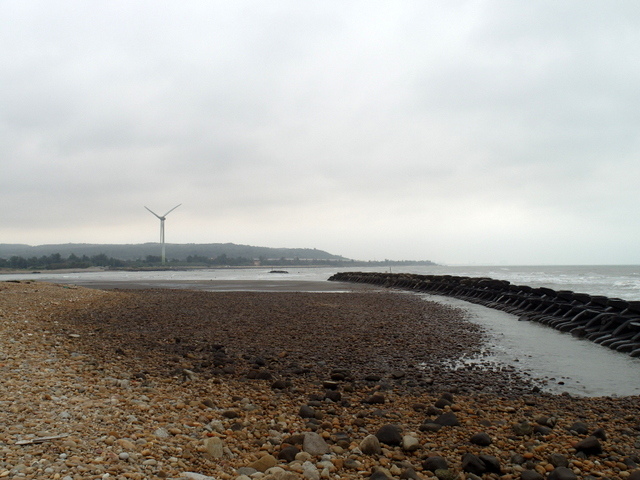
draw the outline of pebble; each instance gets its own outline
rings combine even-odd
[[[65,289],[49,284],[0,284],[0,370],[7,393],[0,400],[0,424],[7,426],[0,434],[0,478],[86,478],[99,479],[190,478],[198,480],[292,480],[296,478],[353,480],[371,476],[424,480],[472,477],[533,480],[541,478],[615,478],[635,480],[639,475],[633,459],[640,408],[634,398],[586,399],[548,395],[511,396],[522,384],[503,389],[509,383],[498,375],[485,377],[486,392],[480,393],[469,388],[481,374],[447,372],[427,363],[421,380],[403,358],[394,366],[394,347],[373,349],[370,339],[363,349],[358,340],[373,331],[378,342],[395,334],[413,351],[420,351],[415,329],[405,329],[398,316],[430,313],[444,325],[462,322],[453,308],[424,306],[390,293],[363,295],[222,294],[209,301],[206,292],[138,292]],[[341,349],[317,339],[332,337],[334,319],[344,325],[351,318],[367,319],[368,331],[352,332],[341,328],[341,337],[350,347]],[[245,333],[251,330],[252,317],[260,326],[265,311],[277,312],[260,342],[239,334],[229,321],[236,310]],[[283,389],[272,389],[273,380],[247,378],[245,355],[264,358],[261,369],[292,384]],[[143,314],[157,322],[152,335],[117,323]],[[236,373],[216,373],[205,363],[223,348]],[[216,325],[216,335],[210,337],[196,314],[177,329],[173,323],[199,305],[201,316]],[[467,453],[477,456],[489,473],[462,473],[462,457]],[[290,318],[318,318],[316,330],[310,336]],[[63,434],[68,437],[37,444],[16,445],[17,440]],[[381,443],[375,434],[391,425],[401,439]],[[368,349],[389,361],[388,370],[377,370]],[[487,434],[493,443],[483,446],[469,441],[478,432]],[[526,420],[535,427],[518,436],[512,426]],[[30,331],[16,330],[14,321],[29,317]],[[288,336],[278,334],[278,318],[287,317]],[[307,438],[318,440],[322,448],[315,450],[303,447]],[[307,405],[315,414],[304,419],[299,415],[300,405]],[[251,311],[245,304],[258,300],[267,304]],[[439,417],[457,420],[444,426],[433,422]],[[222,312],[227,321],[216,324],[216,312]],[[342,393],[340,397],[327,398],[327,391]],[[433,406],[442,398],[444,411]],[[586,440],[603,451],[590,450]],[[472,344],[459,337],[464,349]],[[300,443],[285,443],[297,435]],[[185,379],[184,369],[196,374]],[[78,338],[69,338],[67,332],[77,332]],[[114,354],[118,347],[127,355]],[[580,426],[574,412],[580,412]]]

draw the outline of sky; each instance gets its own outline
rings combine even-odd
[[[470,1],[288,0],[180,1],[2,0],[0,12],[0,243],[142,243],[159,241],[159,222],[144,206],[161,215],[180,204],[165,220],[167,243],[231,243],[273,247],[313,247],[358,260],[430,260],[444,264],[507,265],[640,264],[640,9],[635,1]]]

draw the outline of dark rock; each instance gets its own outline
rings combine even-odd
[[[391,377],[394,379],[400,379],[404,377],[406,375],[404,371],[399,370],[395,370],[391,372]]]
[[[469,453],[465,453],[462,458],[462,463],[461,465],[464,472],[469,472],[474,474],[481,475],[486,472],[487,472],[487,468],[484,462],[477,456],[473,454]]]
[[[389,424],[381,426],[375,435],[381,443],[397,446],[402,444],[402,428],[397,425]]]
[[[500,462],[498,458],[494,456],[482,454],[477,457],[485,464],[486,471],[489,473],[494,473],[501,474],[502,470]]]
[[[544,480],[544,477],[536,471],[534,470],[526,470],[521,473],[520,479],[523,480]]]
[[[426,414],[431,416],[434,415],[440,415],[443,413],[442,410],[434,406],[428,406],[425,412]]]
[[[328,399],[336,403],[341,401],[342,397],[341,393],[339,391],[333,390],[327,390],[325,393],[325,399]]]
[[[535,425],[533,428],[533,432],[544,436],[550,435],[553,431],[551,428],[543,425]]]
[[[590,436],[579,442],[575,445],[575,449],[579,452],[583,452],[587,455],[597,455],[602,453],[602,447],[599,440],[594,436]]]
[[[410,467],[407,467],[402,471],[400,475],[400,479],[405,480],[421,480],[421,478],[417,473],[414,468]]]
[[[294,461],[296,456],[300,451],[296,446],[292,445],[288,445],[280,450],[278,454],[278,459],[286,461],[288,463]]]
[[[440,409],[444,409],[447,405],[448,406],[452,405],[452,402],[444,398],[439,398],[434,404],[435,407]]]
[[[592,435],[593,436],[601,440],[605,441],[607,440],[607,436],[605,430],[601,428],[599,428],[593,432]]]
[[[226,418],[231,419],[238,418],[240,415],[237,411],[233,410],[227,410],[223,412],[222,411],[222,416]]]
[[[279,379],[272,383],[271,387],[272,389],[283,390],[290,387],[292,385],[290,381]]]
[[[513,430],[514,434],[518,436],[522,436],[531,435],[533,432],[533,427],[527,422],[526,421],[513,425]]]
[[[363,403],[370,404],[384,404],[385,402],[385,398],[383,395],[379,394],[375,394],[368,397],[363,400]]]
[[[380,376],[371,374],[364,377],[364,380],[367,381],[372,382],[376,382],[380,381],[381,377]]]
[[[536,418],[536,422],[540,425],[545,426],[551,428],[555,427],[556,423],[556,418],[554,417],[547,417],[544,416]]]
[[[445,392],[441,394],[441,398],[443,398],[451,402],[452,404],[454,401],[454,397],[452,392]]]
[[[369,478],[369,480],[390,480],[389,478],[384,472],[380,470],[375,470]]]
[[[549,455],[548,459],[549,463],[553,465],[555,467],[568,467],[569,463],[568,459],[564,456],[560,454],[556,453],[553,453]]]
[[[301,405],[299,412],[299,416],[302,418],[315,418],[316,416],[316,411],[311,407],[307,405],[303,405],[302,407]]]
[[[512,464],[521,465],[525,463],[526,461],[526,459],[521,454],[517,454],[517,453],[511,456],[510,460]]]
[[[439,431],[442,427],[442,425],[433,423],[425,423],[421,425],[420,425],[419,429],[420,431],[429,432],[435,432]]]
[[[491,437],[485,432],[475,433],[470,439],[470,442],[476,445],[483,446],[487,446],[491,445],[492,441]]]
[[[640,470],[636,470],[632,472],[631,473],[627,478],[627,480],[640,480]]]
[[[589,431],[588,426],[583,422],[578,421],[573,424],[569,427],[568,428],[569,431],[579,435],[587,435]]]
[[[428,470],[435,473],[437,469],[438,470],[446,470],[449,468],[448,463],[444,457],[440,456],[430,456],[422,461],[422,466],[424,470]]]
[[[328,390],[337,390],[339,387],[339,383],[335,381],[327,381],[323,382],[323,387]]]
[[[553,470],[547,477],[548,480],[577,480],[576,474],[570,469],[566,467],[558,467]]]
[[[456,416],[453,412],[446,412],[435,419],[432,423],[438,424],[444,426],[458,426],[459,422]]]

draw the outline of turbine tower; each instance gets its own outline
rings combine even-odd
[[[157,214],[145,206],[145,208],[160,220],[160,232],[161,254],[161,263],[165,265],[165,246],[164,223],[167,215],[180,206],[182,204],[179,204],[167,212],[162,216]]]

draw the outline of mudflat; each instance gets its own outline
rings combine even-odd
[[[509,370],[490,372],[472,367],[455,370],[449,367],[462,353],[477,352],[485,339],[479,327],[465,321],[462,311],[399,293],[362,290],[348,293],[204,291],[168,289],[104,290],[35,282],[1,282],[0,287],[0,369],[3,394],[0,400],[0,478],[135,478],[306,479],[367,477],[432,479],[455,478],[638,478],[639,398],[579,398],[541,393],[532,382]]]

